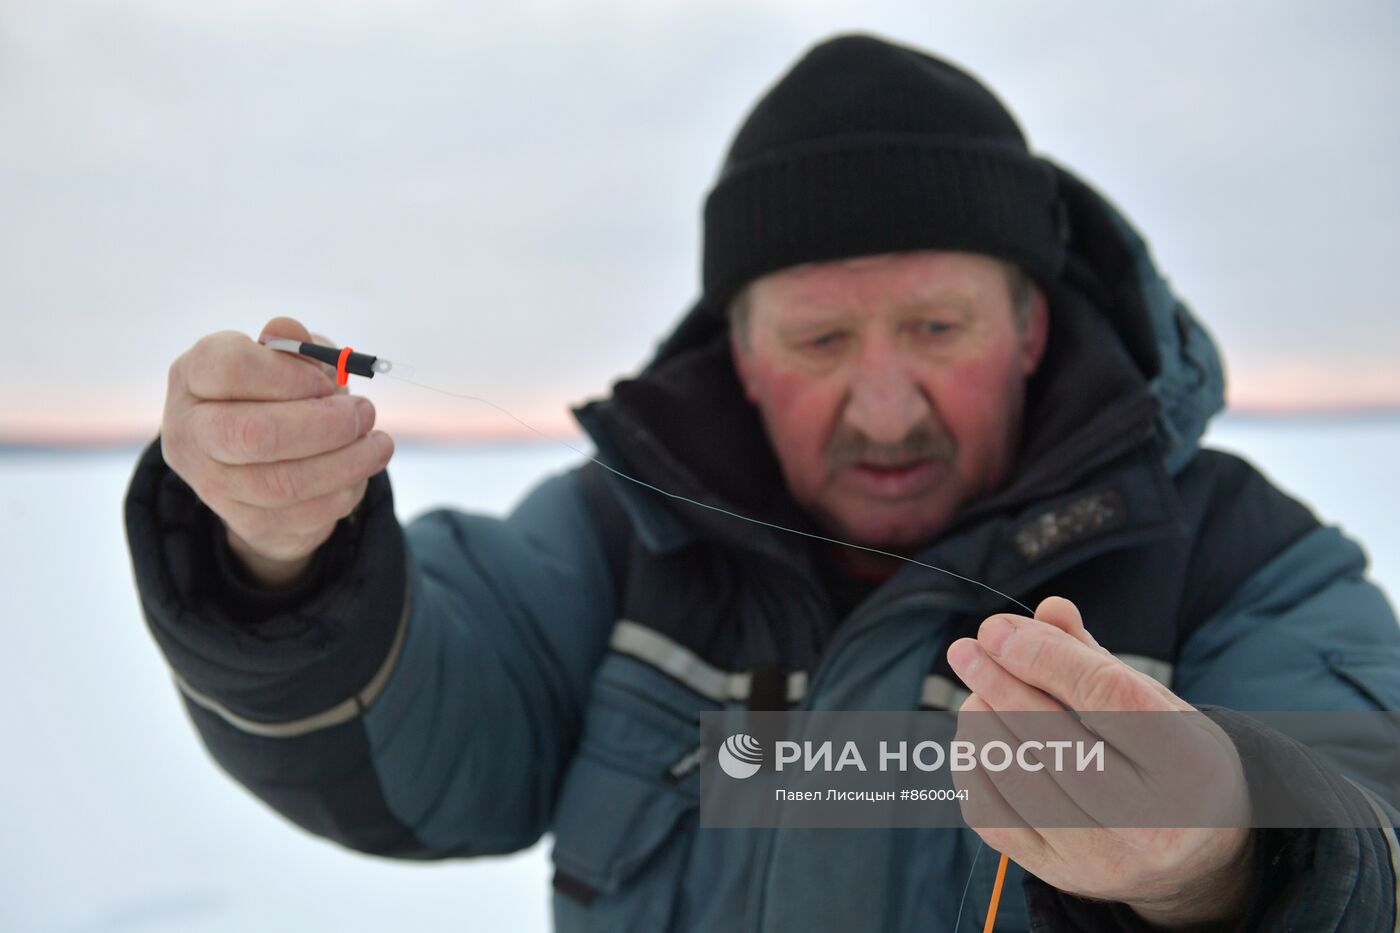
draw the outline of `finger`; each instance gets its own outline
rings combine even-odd
[[[363,498],[367,485],[367,481],[283,509],[266,509],[238,503],[229,503],[221,509],[221,517],[241,538],[266,556],[275,557],[282,553],[301,555],[306,552],[308,539],[327,536],[335,523],[353,512]]]
[[[235,332],[226,331],[203,338],[181,357],[172,369],[172,380],[178,374],[190,394],[201,400],[286,400],[321,397],[333,394],[336,387],[333,379],[328,378],[321,368],[296,355],[270,350]]]
[[[1101,652],[1108,653],[1085,627],[1080,612],[1073,602],[1063,597],[1051,596],[1039,602],[1035,612],[1035,619],[1049,623],[1064,631],[1083,643]],[[1176,700],[1169,687],[1149,675],[1146,675],[1159,694],[1170,701]]]
[[[1181,713],[1194,711],[1190,705],[1109,654],[1094,651],[1057,628],[1040,621],[1015,617],[993,616],[984,622],[978,642],[1008,673],[1059,698],[1080,714],[1082,726],[1106,740],[1109,746],[1127,760],[1141,781],[1175,773],[1184,749],[1191,748],[1191,736]],[[1115,774],[1122,773],[1127,781],[1127,772],[1115,767]],[[1146,713],[1173,713],[1148,717]]]
[[[264,337],[277,337],[295,340],[300,343],[308,342],[331,347],[336,346],[328,337],[316,332],[310,332],[300,321],[287,317],[277,317],[270,320],[264,325],[259,338],[260,343]],[[327,364],[313,358],[294,354],[287,354],[294,358],[320,370],[333,382],[337,381],[336,367]],[[337,384],[336,394],[347,394],[348,388]]]
[[[1003,614],[990,617],[983,622],[978,634],[979,646],[1011,675],[1048,693],[1075,710],[1161,710],[1179,708],[1168,702],[1136,672],[1110,654],[1093,649],[1053,625],[1037,620]]]
[[[960,791],[966,791],[966,799],[959,802],[964,820],[989,846],[1023,865],[1036,861],[1043,850],[1044,844],[1035,831],[1027,825],[1014,808],[1000,793],[987,774],[978,767],[968,770],[953,770],[951,774],[955,788]],[[964,711],[971,713],[987,713],[990,709],[974,694],[966,699],[959,711],[959,736],[965,735],[962,729],[962,715]]]
[[[1090,647],[1103,651],[1102,647],[1084,625],[1081,614],[1075,604],[1066,598],[1051,595],[1042,600],[1037,606],[1034,617],[1058,628]]]
[[[392,455],[393,445],[388,435],[381,431],[376,431],[334,451],[299,460],[288,460],[262,464],[248,464],[224,467],[218,474],[219,491],[227,498],[245,505],[267,508],[285,508],[353,485],[381,471]]]
[[[1062,742],[1090,745],[1099,740],[1099,736],[1082,726],[1055,698],[1015,677],[983,651],[976,640],[966,638],[955,641],[948,651],[949,662],[971,692],[977,695],[982,703],[998,715],[1003,725],[1021,741]]]
[[[284,316],[279,316],[271,319],[264,325],[260,332],[260,337],[275,337],[294,340],[300,343],[313,341],[313,337],[307,328],[299,321],[293,318]]]
[[[957,737],[973,742],[979,751],[976,760],[1003,798],[1026,824],[1040,833],[1046,827],[1084,826],[1097,824],[1083,802],[1068,792],[1061,782],[1070,783],[1081,776],[1075,770],[1080,756],[1056,751],[1045,744],[1050,738],[1042,727],[1049,718],[1073,723],[1065,713],[1010,713],[1009,717],[1025,726],[1029,719],[1039,724],[1032,731],[1042,733],[1029,741],[1008,722],[1008,714],[996,712],[981,694],[973,694],[980,697],[987,710],[960,710]],[[1089,743],[1102,741],[1085,735]],[[1085,782],[1080,778],[1079,789],[1084,789]]]
[[[1104,740],[1073,718],[1054,698],[1012,676],[971,639],[960,639],[949,648],[949,661],[967,686],[997,717],[996,723],[987,727],[1000,740],[1014,739],[1014,745],[1038,741],[1046,757],[1042,769],[1024,773],[1040,775],[1059,787],[1064,797],[1048,792],[1039,798],[1040,802],[1054,804],[1073,801],[1072,811],[1067,807],[1049,812],[1095,812],[1095,804],[1109,789],[1120,787],[1125,780],[1140,788],[1141,782],[1133,764],[1107,742],[1103,747],[1104,771],[1080,771],[1074,767],[1080,752]],[[968,722],[976,724],[984,717],[972,717]],[[1013,783],[1017,780],[1013,776],[1006,778]]]
[[[1014,710],[1063,711],[1063,705],[1047,693],[1010,675],[987,654],[975,638],[959,638],[950,645],[947,654],[948,663],[970,691],[976,693],[993,708],[999,711]]]
[[[191,428],[199,438],[204,452],[215,461],[230,465],[299,460],[342,448],[368,432],[375,421],[375,408],[367,398],[356,396],[333,396],[321,398],[274,402],[201,402],[190,412]]]

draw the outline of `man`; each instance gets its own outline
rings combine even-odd
[[[987,89],[946,62],[859,35],[816,46],[762,98],[741,129],[705,208],[704,294],[641,373],[576,413],[607,464],[695,502],[871,549],[826,545],[662,496],[589,465],[543,483],[505,520],[438,511],[400,528],[384,470],[392,449],[365,400],[337,394],[320,369],[229,333],[206,338],[174,364],[161,438],[141,461],[127,503],[128,532],[144,609],[204,742],[229,773],[302,827],[363,851],[414,859],[510,852],[554,833],[555,921],[559,930],[948,930],[970,890],[963,929],[979,928],[995,865],[972,830],[700,830],[693,758],[698,713],[718,709],[1035,709],[1047,704],[1110,709],[1385,709],[1400,703],[1400,631],[1380,592],[1362,579],[1363,553],[1240,461],[1196,446],[1223,393],[1215,347],[1154,271],[1142,240],[1104,200],[1066,171],[1030,154],[1013,119]],[[1015,862],[997,929],[1392,929],[1396,911],[1395,834],[1378,829],[1062,833],[978,828]],[[1300,794],[1361,794],[1318,757],[1245,720],[1221,717],[1227,783],[1211,791],[1249,803],[1235,742],[1266,750],[1266,779],[1299,774]],[[991,586],[996,593],[898,560],[907,555]],[[307,339],[300,323],[277,318],[264,333]],[[1038,608],[1028,619],[997,592]]]

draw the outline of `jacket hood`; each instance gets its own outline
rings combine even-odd
[[[1175,473],[1192,458],[1209,419],[1223,406],[1223,371],[1214,342],[1156,269],[1142,236],[1099,194],[1059,165],[1053,168],[1068,222],[1068,256],[1062,276],[1046,290],[1050,311],[1050,336],[1044,361],[1028,386],[1024,433],[1018,464],[1008,485],[988,499],[968,506],[967,514],[1005,508],[1068,488],[1076,478],[1129,446],[1153,443],[1167,472]],[[615,383],[611,396],[575,408],[575,414],[598,448],[600,459],[663,490],[760,519],[799,528],[811,528],[807,518],[789,497],[756,409],[745,398],[730,360],[725,313],[699,302],[688,311],[638,375]],[[659,498],[619,480],[619,498],[647,545],[658,549],[688,537],[687,524],[727,537],[753,534],[716,512],[682,506],[658,510]]]

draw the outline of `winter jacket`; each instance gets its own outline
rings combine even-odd
[[[950,929],[965,895],[961,930],[980,930],[997,860],[968,829],[831,830],[699,828],[695,756],[700,712],[724,709],[955,709],[966,692],[943,658],[946,646],[1008,603],[987,591],[908,565],[846,613],[825,582],[831,571],[808,541],[686,504],[588,465],[542,482],[504,519],[437,510],[401,527],[386,474],[373,478],[362,506],[334,532],[298,590],[270,595],[242,580],[215,518],[164,464],[157,441],[139,463],[126,503],[128,538],[144,613],[196,729],[214,758],[230,775],[299,826],[360,851],[418,860],[516,851],[553,834],[555,926],[561,931],[920,931]],[[1400,629],[1382,594],[1366,579],[1363,551],[1237,458],[1197,446],[1224,393],[1215,346],[1154,269],[1143,242],[1114,208],[1068,173],[1057,169],[1071,240],[1067,272],[1049,291],[1052,324],[1048,354],[1029,387],[1025,438],[1012,481],[962,512],[916,556],[1030,603],[1052,593],[1074,599],[1099,643],[1213,715],[1239,744],[1265,750],[1246,777],[1314,795],[1364,794],[1369,806],[1393,803],[1394,761],[1331,760],[1326,748],[1307,750],[1228,710],[1400,709]],[[641,373],[575,413],[605,462],[672,493],[781,525],[811,527],[787,494],[758,418],[741,394],[726,351],[723,316],[698,304]],[[1393,829],[1258,830],[1258,887],[1243,930],[1395,930],[1399,852]],[[1082,901],[1012,868],[997,930],[1146,929],[1125,906]]]

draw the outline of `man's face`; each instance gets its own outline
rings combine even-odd
[[[747,332],[730,336],[735,365],[748,398],[758,407],[791,493],[829,534],[882,549],[908,549],[933,536],[963,504],[994,491],[1010,477],[1020,433],[1026,379],[1035,371],[1044,349],[1047,325],[1044,298],[1036,289],[1024,324],[1016,320],[1006,264],[981,255],[926,251],[804,265],[766,275],[749,285]]]

